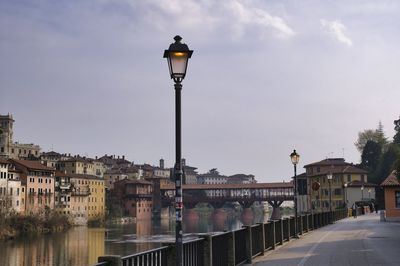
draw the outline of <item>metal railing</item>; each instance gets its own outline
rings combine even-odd
[[[135,254],[127,256],[125,256],[121,258],[123,266],[160,266],[167,265],[167,255],[169,247],[165,246],[160,248],[153,249],[149,251],[142,252]]]
[[[183,245],[183,266],[232,266],[241,265],[245,263],[251,263],[254,257],[264,254],[265,251],[275,249],[275,245],[281,245],[295,237],[294,229],[295,221],[295,217],[291,217],[274,221],[270,221],[250,226],[245,226],[241,229],[233,231],[215,234],[201,235],[196,239],[185,241]],[[123,257],[119,256],[102,256],[97,260],[100,262],[92,266],[171,266],[175,265],[175,250],[173,245],[169,245],[147,251]],[[298,234],[301,235],[307,232],[329,224],[349,216],[346,209],[328,212],[300,215],[298,217]]]

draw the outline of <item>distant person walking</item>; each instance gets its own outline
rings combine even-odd
[[[352,208],[352,216],[355,218],[357,218],[357,208],[355,203],[353,203]]]

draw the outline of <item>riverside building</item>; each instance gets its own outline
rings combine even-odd
[[[30,144],[23,144],[16,142],[14,142],[13,137],[13,125],[15,121],[10,113],[6,115],[0,115],[0,157],[4,158],[19,159],[32,159],[39,158],[40,154],[40,147],[32,143]]]

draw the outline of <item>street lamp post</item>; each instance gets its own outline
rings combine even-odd
[[[345,205],[347,209],[347,189],[348,183],[344,183],[345,197]]]
[[[330,172],[327,176],[329,187],[329,204],[330,218],[331,223],[332,221],[332,200],[331,185],[331,181],[333,177],[333,174],[331,173]]]
[[[291,160],[294,166],[294,203],[295,221],[295,238],[298,238],[298,225],[297,206],[297,183],[297,169],[296,167],[299,161],[300,157],[300,155],[294,150],[290,155]]]
[[[175,200],[176,222],[176,228],[175,226],[176,234],[175,242],[176,252],[176,266],[183,266],[183,243],[182,220],[183,199],[182,190],[182,177],[183,175],[181,155],[181,99],[182,81],[185,77],[187,68],[188,61],[194,51],[188,49],[187,45],[181,42],[182,38],[179,36],[174,37],[175,42],[170,45],[168,50],[164,50],[164,58],[167,58],[171,78],[175,82],[174,86],[175,90],[175,113],[176,153],[176,157],[174,169],[175,185]]]

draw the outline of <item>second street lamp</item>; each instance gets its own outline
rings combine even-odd
[[[164,50],[164,58],[167,58],[171,79],[173,79],[175,83],[174,85],[175,89],[175,109],[176,141],[176,157],[174,169],[175,189],[175,200],[176,222],[176,228],[175,226],[176,234],[175,242],[176,252],[176,266],[183,266],[183,242],[182,219],[183,200],[182,185],[182,180],[183,172],[182,168],[181,139],[181,99],[182,81],[185,77],[189,58],[192,56],[193,51],[189,49],[187,45],[181,42],[182,39],[179,35],[174,37],[175,42],[170,45],[168,50]]]
[[[291,160],[294,166],[294,203],[295,221],[295,238],[298,238],[298,224],[297,205],[297,169],[296,167],[299,161],[300,155],[294,150],[290,155]]]
[[[327,176],[329,187],[329,209],[330,215],[329,213],[330,221],[332,224],[332,200],[331,185],[331,181],[333,178],[333,174],[331,173],[330,172]]]

